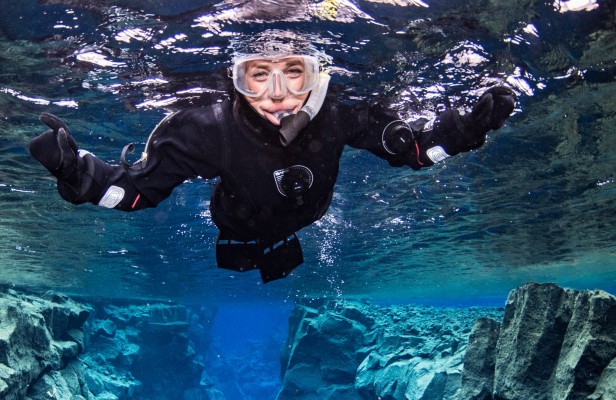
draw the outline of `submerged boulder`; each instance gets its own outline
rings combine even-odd
[[[616,298],[603,291],[581,291],[562,288],[554,284],[541,284],[529,283],[509,293],[502,325],[495,322],[477,321],[464,360],[460,398],[469,399],[605,399],[614,397],[616,382],[614,370],[616,354]]]
[[[57,294],[49,293],[41,297],[31,296],[9,290],[0,296],[0,398],[5,400],[22,399],[26,396],[29,386],[45,373],[51,376],[57,371],[63,369],[76,357],[84,346],[74,338],[79,336],[76,331],[82,332],[82,327],[89,315],[89,308]],[[77,384],[76,394],[85,395]]]
[[[486,318],[479,318],[475,323],[469,339],[469,344],[464,359],[462,382],[465,392],[459,395],[461,399],[489,398],[492,392],[494,377],[495,355],[496,343],[498,339],[500,331],[500,323],[492,319]]]

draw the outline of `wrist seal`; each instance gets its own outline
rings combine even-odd
[[[412,150],[416,141],[416,136],[414,131],[402,120],[397,120],[388,124],[383,131],[382,136],[382,144],[384,149],[389,153],[393,155],[400,155],[405,154]]]

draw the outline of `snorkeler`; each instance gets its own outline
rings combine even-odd
[[[187,108],[170,115],[161,121],[152,132],[140,160],[132,164],[110,165],[85,150],[80,149],[63,121],[48,113],[42,113],[41,120],[50,129],[31,140],[29,147],[31,154],[56,177],[58,190],[63,198],[75,204],[90,202],[108,208],[130,211],[153,207],[168,197],[174,188],[189,178],[220,179],[213,191],[210,205],[212,219],[219,230],[216,248],[217,264],[221,268],[243,271],[259,268],[263,282],[285,277],[304,260],[296,232],[318,220],[325,214],[331,202],[339,168],[339,161],[345,145],[367,150],[397,167],[408,166],[415,170],[433,165],[447,158],[483,146],[487,131],[499,129],[514,109],[515,93],[504,85],[490,88],[481,95],[470,113],[461,116],[457,110],[447,109],[430,122],[410,126],[392,111],[375,106],[343,104],[327,94],[329,77],[320,67],[321,61],[311,44],[275,32],[275,35],[262,34],[248,46],[249,50],[234,56],[231,76],[235,90],[229,100],[207,106]]]

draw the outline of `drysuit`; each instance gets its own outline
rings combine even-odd
[[[257,114],[242,96],[208,106],[188,108],[167,116],[152,132],[141,159],[133,164],[111,165],[79,148],[62,121],[45,112],[40,119],[51,129],[30,141],[30,151],[58,180],[58,189],[63,198],[75,204],[88,202],[124,211],[133,211],[155,206],[169,196],[174,187],[191,178],[219,179],[210,201],[212,219],[220,231],[217,243],[217,259],[219,267],[242,271],[259,268],[264,282],[283,277],[304,260],[295,232],[322,218],[330,204],[339,169],[339,161],[345,146],[367,150],[397,167],[408,166],[416,170],[433,164],[443,159],[482,146],[487,130],[500,128],[513,109],[514,95],[510,89],[501,87],[485,93],[470,114],[461,115],[455,110],[447,110],[433,121],[423,121],[417,126],[410,126],[386,108],[344,104],[329,96],[316,116],[290,144],[282,145],[278,127]]]

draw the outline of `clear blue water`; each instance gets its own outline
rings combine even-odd
[[[123,1],[113,2],[2,2],[0,21],[0,130],[1,162],[0,188],[2,244],[0,281],[9,285],[56,289],[104,297],[155,298],[188,301],[223,301],[292,302],[298,298],[341,296],[387,301],[464,302],[495,299],[500,302],[512,288],[528,280],[552,281],[577,287],[613,288],[615,280],[614,241],[614,135],[608,122],[614,115],[614,53],[610,20],[614,6],[605,2],[588,3],[589,10],[559,12],[556,4],[507,3],[507,7],[474,2],[429,2],[429,7],[388,5],[375,2],[337,2],[337,12],[323,17],[324,3],[309,1],[296,6],[267,3],[278,9],[269,20],[248,3],[235,10],[235,19],[228,19],[231,2]],[[504,129],[491,134],[485,147],[419,173],[406,169],[394,169],[369,154],[350,149],[343,155],[336,197],[328,214],[317,224],[301,232],[307,260],[290,278],[263,286],[256,274],[236,274],[215,269],[213,248],[215,231],[207,213],[212,182],[188,181],[158,208],[130,214],[64,203],[56,193],[54,182],[25,150],[29,139],[43,130],[36,116],[46,110],[65,118],[81,146],[110,162],[117,162],[122,147],[131,141],[142,147],[150,131],[167,112],[207,98],[222,98],[227,84],[223,76],[230,59],[229,39],[267,28],[287,28],[309,35],[331,59],[333,82],[350,101],[373,101],[378,94],[392,98],[405,116],[412,116],[420,103],[426,116],[447,104],[467,108],[477,90],[495,80],[508,81],[520,94],[518,109]]]
[[[37,290],[53,289],[85,297],[153,299],[220,306],[216,332],[232,332],[250,326],[255,338],[263,338],[281,326],[295,300],[328,297],[363,299],[385,304],[404,302],[443,305],[502,304],[510,290],[527,281],[554,282],[574,288],[600,288],[616,293],[616,131],[616,59],[615,4],[607,1],[552,2],[516,1],[363,1],[231,2],[162,0],[70,1],[0,1],[0,284]],[[65,118],[80,145],[108,162],[117,162],[123,145],[132,142],[140,149],[157,122],[169,112],[208,98],[224,98],[231,40],[266,28],[285,28],[309,36],[330,59],[333,81],[348,101],[375,101],[380,97],[389,97],[408,118],[422,108],[426,116],[448,105],[467,109],[479,89],[506,80],[520,95],[516,113],[502,130],[491,133],[483,149],[450,159],[428,170],[394,169],[369,154],[350,149],[343,155],[336,196],[326,217],[300,233],[306,260],[289,278],[263,285],[257,273],[238,274],[216,269],[214,254],[215,229],[208,216],[209,195],[214,182],[187,181],[157,208],[127,215],[90,205],[76,207],[61,200],[50,177],[25,150],[29,139],[43,130],[37,115],[45,110]],[[221,348],[242,347],[240,338],[221,333]],[[278,319],[236,317],[247,304],[253,304],[252,315],[275,315]]]

